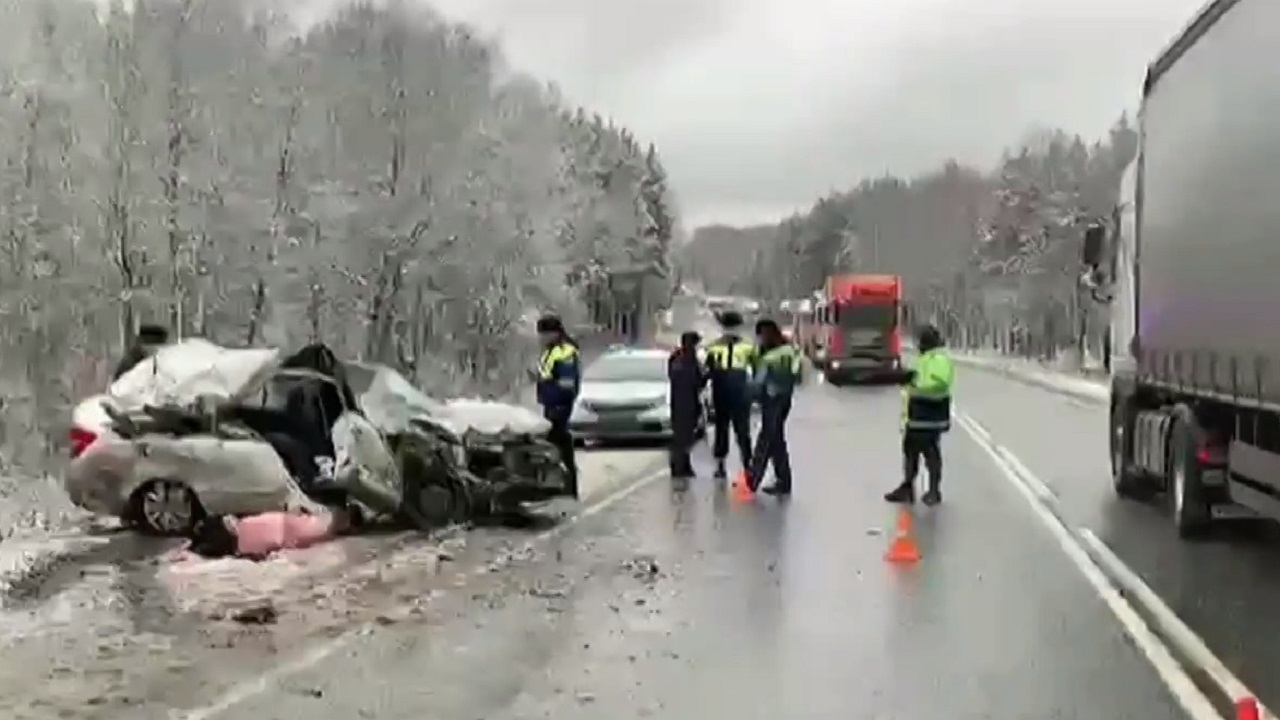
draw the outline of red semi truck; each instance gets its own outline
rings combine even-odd
[[[816,309],[819,348],[815,352],[815,361],[832,384],[873,380],[901,367],[901,329],[900,324],[902,289],[901,277],[891,275],[853,275],[832,276],[826,280],[823,293],[824,300]]]

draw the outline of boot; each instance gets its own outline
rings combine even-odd
[[[905,481],[893,490],[885,494],[884,498],[886,502],[900,504],[912,504],[915,500],[915,495],[914,482]]]
[[[922,501],[925,505],[930,507],[938,505],[942,500],[939,484],[931,480],[927,491],[922,497]]]
[[[727,478],[727,474],[724,459],[716,459],[716,465],[714,473],[714,478],[719,479],[723,479]]]
[[[785,496],[790,495],[792,491],[790,483],[784,484],[775,482],[775,483],[763,489],[764,493],[774,496]]]

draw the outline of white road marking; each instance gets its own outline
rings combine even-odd
[[[196,708],[169,711],[171,720],[208,720],[219,716],[238,705],[270,690],[284,679],[307,670],[333,655],[373,629],[373,624],[356,628],[328,641],[315,645],[298,656],[252,679],[235,685],[213,702]],[[565,520],[555,527],[536,535],[523,545],[514,555],[519,556],[564,533],[582,521],[605,510],[659,479],[670,475],[665,468],[643,476],[584,508],[580,513]],[[485,568],[481,568],[471,575],[483,574]]]
[[[957,422],[989,456],[1005,477],[1025,498],[1035,514],[1114,616],[1137,648],[1154,669],[1173,697],[1192,720],[1223,720],[1221,716],[1207,697],[1196,685],[1156,634],[1149,628],[1133,606],[1129,604],[1089,555],[1071,531],[1050,509],[1039,494],[1020,475],[984,432],[977,430],[969,416],[957,413]]]
[[[1206,643],[1108,546],[1089,529],[1081,527],[1076,529],[1073,534],[1077,541],[1109,578],[1112,584],[1118,584],[1127,597],[1132,599],[1151,617],[1156,629],[1189,663],[1204,671],[1232,702],[1258,697],[1208,648]],[[971,417],[963,415],[962,422],[967,422],[971,431],[975,431],[998,452],[1012,470],[1037,493],[1036,485],[1048,487],[1007,449],[992,442],[990,433]],[[1277,720],[1276,716],[1258,702],[1264,720]],[[1042,498],[1051,506],[1056,498]]]
[[[1017,472],[1027,483],[1043,502],[1052,504],[1057,502],[1057,493],[1051,487],[1034,476],[1016,456],[994,442],[990,433],[980,422],[970,416],[962,415],[957,419],[968,424],[967,430],[972,433],[976,433],[983,443],[989,444],[999,453],[1006,464]]]
[[[1023,462],[1002,446],[995,446],[1008,466],[1018,473],[1025,483],[1046,503],[1057,503],[1058,494],[1053,488],[1030,472]]]
[[[1081,528],[1079,534],[1086,548],[1130,596],[1147,611],[1160,631],[1195,665],[1207,673],[1233,702],[1256,697],[1225,665],[1207,646],[1203,640],[1165,604],[1153,590],[1104,543],[1089,529]],[[1259,704],[1263,717],[1274,720],[1275,716]]]

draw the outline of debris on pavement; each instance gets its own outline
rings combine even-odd
[[[279,552],[260,562],[242,558],[203,558],[184,551],[176,540],[148,538],[128,531],[92,540],[113,547],[59,570],[23,608],[32,618],[9,629],[7,653],[22,670],[0,682],[0,695],[9,697],[15,718],[79,715],[87,706],[146,705],[139,717],[158,718],[170,708],[193,707],[249,677],[259,676],[313,646],[350,634],[365,636],[390,625],[437,623],[456,616],[468,625],[485,622],[483,608],[531,607],[561,618],[574,607],[578,569],[542,583],[528,583],[522,567],[560,554],[562,547],[569,559],[580,552],[558,543],[548,547],[525,533],[498,529],[464,533],[453,529],[430,537],[414,532],[359,534],[299,550]],[[638,557],[633,571],[638,579],[661,574],[652,558]],[[325,686],[292,694],[296,697],[335,697]],[[13,710],[19,700],[39,709],[32,716]],[[617,571],[621,564],[611,562],[603,571]]]
[[[624,569],[630,572],[634,578],[646,583],[654,583],[663,576],[654,556],[638,556],[627,561],[624,565]]]
[[[239,610],[232,614],[231,619],[236,622],[243,624],[260,625],[272,625],[278,621],[279,615],[274,605],[269,602],[260,604]]]

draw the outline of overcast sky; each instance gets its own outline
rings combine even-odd
[[[990,166],[1002,149],[1037,126],[1057,126],[1096,137],[1125,109],[1136,107],[1143,67],[1203,5],[1204,0],[426,0],[451,17],[466,20],[499,37],[512,64],[558,83],[569,98],[611,115],[657,145],[670,172],[689,228],[711,221],[738,224],[777,219],[832,188],[847,188],[869,174],[922,172],[948,157]]]

